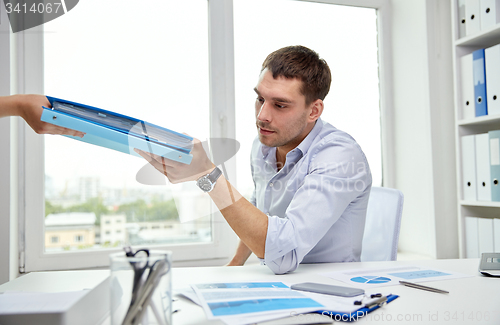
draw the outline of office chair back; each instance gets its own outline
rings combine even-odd
[[[368,203],[365,227],[362,244],[361,261],[395,261],[397,257],[397,250],[403,206],[403,195],[401,191],[395,189],[380,187],[372,187]]]

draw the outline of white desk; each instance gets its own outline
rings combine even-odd
[[[208,267],[174,268],[172,280],[174,288],[183,288],[192,283],[208,282],[273,280],[291,283],[311,281],[329,284],[345,285],[344,283],[319,275],[321,273],[360,268],[375,268],[414,265],[451,271],[474,275],[473,277],[451,280],[429,282],[427,285],[449,291],[449,294],[439,294],[401,286],[386,287],[380,291],[389,291],[401,297],[361,319],[355,323],[396,324],[500,324],[500,279],[481,276],[478,271],[479,259],[439,260],[383,262],[317,264],[302,265],[293,273],[285,275],[275,275],[265,266],[257,265],[238,267]],[[173,303],[173,309],[181,309],[172,316],[174,325],[207,324],[222,324],[217,321],[208,322],[202,309],[186,299],[181,298]],[[8,290],[19,290],[32,291],[33,286],[21,278],[0,286],[0,292]],[[53,289],[53,283],[65,283],[63,278],[74,272],[47,272],[43,286]],[[104,271],[77,271],[82,273],[82,278],[93,278],[95,274]],[[72,287],[67,290],[81,290],[86,286],[82,284],[80,288]],[[109,319],[104,321],[102,325],[109,325]]]
[[[479,259],[455,259],[453,260],[437,260],[389,262],[342,263],[301,265],[295,272],[285,275],[275,275],[265,266],[257,265],[238,267],[210,267],[188,268],[173,268],[173,288],[181,288],[197,282],[271,280],[293,283],[311,281],[329,284],[345,285],[347,284],[319,275],[319,273],[348,269],[390,267],[408,265],[416,265],[474,275],[474,277],[450,280],[427,282],[429,286],[447,290],[450,294],[441,294],[400,286],[385,287],[385,289],[401,297],[387,305],[369,314],[355,323],[367,323],[386,324],[390,323],[401,324],[500,324],[500,278],[483,277],[478,271]],[[184,298],[174,302],[173,309],[180,309],[173,317],[173,324],[223,324],[216,321],[209,322],[206,318],[202,309]]]

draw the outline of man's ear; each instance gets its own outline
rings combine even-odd
[[[317,99],[310,104],[310,108],[311,110],[309,116],[309,120],[312,122],[317,120],[321,115],[323,111],[324,105],[323,101],[321,99]]]

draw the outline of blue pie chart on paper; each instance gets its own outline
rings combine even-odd
[[[374,284],[379,284],[386,283],[391,281],[391,279],[386,277],[372,276],[362,276],[358,277],[355,277],[350,279],[351,281],[359,283]]]

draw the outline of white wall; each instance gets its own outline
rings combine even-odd
[[[450,0],[391,0],[393,17],[392,36],[393,75],[394,85],[393,94],[395,130],[395,167],[394,186],[404,192],[405,200],[399,246],[400,251],[409,252],[436,258],[449,258],[458,257],[458,242],[454,144],[454,125],[451,39]]]

